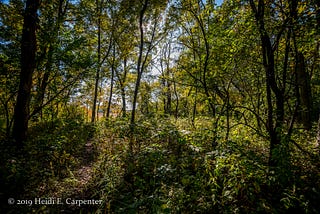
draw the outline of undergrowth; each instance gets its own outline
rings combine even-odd
[[[319,176],[315,161],[310,159],[292,144],[290,146],[291,157],[298,155],[302,162],[292,158],[288,167],[283,169],[283,175],[290,176],[285,186],[279,181],[279,178],[268,169],[268,149],[264,139],[254,138],[255,140],[248,138],[250,131],[245,127],[238,127],[238,131],[234,129],[228,141],[219,136],[213,136],[216,132],[209,127],[206,120],[202,125],[200,120],[196,126],[188,126],[185,121],[178,121],[165,118],[145,118],[140,121],[134,137],[135,147],[133,178],[128,180],[125,176],[128,166],[126,162],[126,156],[128,141],[129,125],[124,120],[108,122],[107,128],[111,141],[106,142],[108,152],[105,152],[104,161],[101,162],[97,185],[93,189],[98,190],[94,194],[104,199],[105,204],[98,209],[97,213],[168,213],[288,213],[295,209],[303,213],[317,213],[319,208],[316,202],[319,200]],[[300,138],[299,142],[304,149],[311,151],[311,146],[303,145],[304,139]],[[219,143],[213,143],[213,139],[219,139]],[[305,167],[304,162],[308,162],[309,167]]]
[[[320,198],[319,152],[314,143],[315,136],[297,131],[293,135],[294,142],[289,142],[286,146],[286,156],[280,176],[268,168],[268,144],[265,139],[254,136],[251,130],[244,126],[237,126],[230,130],[229,139],[225,138],[222,130],[215,130],[211,120],[199,117],[193,125],[188,120],[163,117],[141,118],[136,124],[134,134],[130,133],[129,121],[124,117],[100,122],[94,125],[88,124],[78,120],[59,120],[38,124],[31,129],[30,139],[26,142],[24,152],[17,154],[7,141],[2,141],[1,166],[2,199],[7,200],[8,197],[34,199],[35,197],[46,198],[52,197],[88,199],[94,198],[104,201],[101,205],[77,207],[73,206],[4,206],[4,211],[26,213],[70,213],[74,212],[97,213],[289,213],[294,210],[303,213],[317,213],[320,209],[318,202]],[[134,143],[133,154],[129,154],[129,144],[130,140]],[[279,156],[284,155],[279,149]]]

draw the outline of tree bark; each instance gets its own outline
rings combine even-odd
[[[21,49],[21,64],[20,81],[18,93],[17,100],[14,111],[14,121],[13,130],[12,134],[14,139],[17,146],[22,147],[22,142],[26,140],[28,128],[29,115],[32,83],[32,79],[34,71],[36,67],[36,55],[37,43],[36,39],[37,19],[37,11],[39,7],[39,0],[27,0],[25,10],[24,17],[24,21],[22,34]]]
[[[312,108],[311,85],[311,81],[310,76],[306,70],[305,59],[303,53],[298,50],[298,43],[296,39],[296,33],[299,29],[298,6],[298,0],[291,0],[290,3],[290,13],[292,26],[298,26],[296,27],[291,27],[293,43],[295,55],[295,69],[296,91],[296,98],[298,105],[298,109],[297,116],[298,122],[300,122],[306,130],[310,130],[312,126],[311,122]]]
[[[175,79],[173,82],[173,88],[175,96],[176,105],[175,106],[175,114],[174,112],[175,119],[178,119],[178,115],[179,103],[179,98],[178,94]]]
[[[107,112],[106,118],[109,118],[110,116],[111,106],[112,102],[113,90],[114,81],[115,69],[114,65],[115,63],[115,46],[114,44],[113,51],[113,57],[111,67],[111,77],[110,92],[108,101]]]
[[[203,86],[205,94],[207,97],[210,109],[211,109],[212,115],[214,118],[216,114],[216,108],[211,95],[210,92],[207,81],[207,77],[208,69],[210,54],[210,46],[207,37],[207,33],[202,19],[193,11],[190,12],[194,15],[194,16],[200,27],[201,32],[203,37],[205,48],[205,58],[203,66],[202,80],[201,82]],[[221,93],[218,88],[219,87],[214,86],[214,88],[218,94],[222,94]]]
[[[139,55],[137,65],[137,78],[135,86],[134,95],[132,106],[131,118],[130,123],[132,129],[133,127],[135,122],[136,106],[138,94],[139,89],[142,75],[143,71],[142,61],[144,45],[144,36],[143,21],[144,15],[146,11],[148,3],[148,0],[145,0],[143,4],[142,8],[139,15],[139,22],[140,38]],[[132,132],[134,131],[132,130],[131,130]]]
[[[97,49],[98,55],[97,63],[97,67],[95,81],[94,95],[93,102],[92,111],[91,122],[93,123],[95,122],[96,112],[96,108],[98,92],[100,76],[101,62],[101,21],[102,5],[103,1],[99,2],[99,0],[96,1],[98,16],[97,26],[98,28],[98,45]]]
[[[127,60],[126,57],[123,61],[123,73],[124,71],[122,78],[120,74],[116,69],[115,72],[116,76],[117,74],[117,78],[119,82],[121,94],[122,104],[122,117],[125,118],[126,116],[126,96],[125,85],[127,74]]]
[[[298,52],[297,60],[296,63],[296,67],[297,83],[296,87],[298,87],[300,97],[297,99],[300,99],[300,110],[299,108],[298,118],[301,123],[306,130],[310,130],[312,126],[311,121],[312,104],[311,91],[310,77],[306,71],[306,69],[304,61],[304,57],[302,53]]]
[[[277,166],[277,157],[274,156],[274,150],[277,148],[281,141],[282,130],[284,115],[284,91],[279,88],[277,84],[275,72],[274,51],[271,42],[271,40],[265,28],[264,17],[264,13],[265,5],[264,0],[259,0],[257,7],[253,0],[250,1],[251,8],[255,16],[256,21],[260,36],[262,52],[263,62],[266,78],[267,106],[267,129],[270,139],[270,143],[269,166],[273,167]],[[275,97],[276,106],[274,109],[272,98]],[[275,124],[274,121],[274,116],[275,118]],[[272,93],[275,95],[273,96]]]

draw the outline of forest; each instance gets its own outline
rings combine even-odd
[[[84,0],[0,0],[0,213],[320,213],[320,0]]]

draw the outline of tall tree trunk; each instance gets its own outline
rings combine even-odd
[[[98,16],[98,21],[97,25],[98,29],[98,45],[97,49],[98,55],[97,63],[97,67],[95,81],[94,95],[93,102],[92,111],[91,122],[94,123],[97,110],[96,112],[96,107],[98,94],[99,82],[100,78],[101,60],[101,21],[102,5],[103,1],[99,2],[99,0],[96,1]]]
[[[124,87],[121,86],[121,92],[122,106],[122,117],[125,118],[127,114],[126,111],[126,95]]]
[[[298,51],[298,54],[296,62],[296,67],[297,83],[296,87],[298,87],[300,97],[298,98],[300,101],[300,109],[298,114],[298,118],[299,120],[303,125],[305,130],[310,130],[312,126],[311,121],[312,103],[310,78],[306,70],[305,64],[304,61],[304,57],[302,53]]]
[[[176,102],[175,109],[175,113],[174,114],[176,120],[178,117],[179,102],[179,98],[178,94],[175,80],[173,80],[173,88],[175,96]]]
[[[122,117],[126,117],[126,98],[125,85],[127,74],[127,61],[128,60],[124,59],[124,65],[123,63],[124,69],[124,73],[123,77],[120,81],[121,92],[122,102]]]
[[[171,115],[172,113],[172,107],[170,106],[172,106],[171,102],[172,104],[171,91],[171,85],[169,81],[167,81],[167,90],[166,94],[167,100],[167,106],[166,108],[167,114]]]
[[[52,49],[50,44],[48,56],[48,60],[46,65],[46,69],[45,72],[41,81],[41,83],[36,96],[36,100],[35,109],[39,109],[37,108],[41,109],[41,110],[39,110],[40,117],[42,120],[42,106],[44,101],[45,94],[49,79],[50,73],[52,69],[52,54],[53,50]]]
[[[109,118],[110,116],[111,106],[112,102],[113,90],[114,81],[115,69],[115,65],[114,67],[115,61],[115,45],[114,43],[113,52],[113,56],[111,68],[111,77],[110,92],[108,101],[107,112],[106,118]]]
[[[171,41],[168,42],[163,48],[162,59],[160,62],[161,71],[162,75],[162,79],[161,81],[164,92],[163,93],[163,97],[164,95],[163,101],[164,113],[168,115],[171,115],[172,113],[172,102],[171,87],[171,83],[169,79],[170,77],[170,67],[171,47]],[[164,62],[165,64],[165,69],[164,66]]]
[[[260,36],[261,42],[262,53],[264,70],[265,70],[266,80],[267,104],[267,129],[270,139],[270,143],[269,166],[274,167],[278,165],[278,160],[273,151],[280,145],[282,132],[282,127],[284,116],[284,91],[279,88],[276,81],[275,68],[274,55],[274,51],[271,42],[271,40],[265,28],[264,18],[264,14],[265,6],[264,0],[259,0],[257,7],[253,0],[250,1],[251,8],[255,16],[256,21]],[[276,107],[274,109],[272,97],[273,98],[272,92],[275,98]],[[275,113],[275,124],[274,121],[274,111]]]
[[[131,118],[130,122],[131,128],[133,128],[135,123],[136,106],[138,94],[139,89],[142,75],[143,71],[142,61],[144,45],[144,36],[143,21],[144,15],[146,11],[148,3],[148,0],[145,0],[143,4],[142,8],[139,15],[139,21],[140,39],[139,54],[138,58],[137,67],[137,78],[135,86],[134,95],[132,106]],[[133,145],[130,145],[130,149],[131,147]],[[131,130],[132,132],[135,130]]]
[[[166,96],[166,92],[164,90],[163,95],[163,110],[166,115],[167,113],[167,100],[165,94]],[[166,83],[165,77],[165,75],[162,80],[161,78],[161,84],[164,89],[166,84],[165,81]]]
[[[203,66],[202,80],[201,82],[206,96],[209,104],[209,108],[211,109],[211,113],[214,118],[216,114],[216,110],[215,105],[212,98],[213,97],[210,93],[210,92],[207,81],[207,77],[208,69],[210,54],[210,47],[207,36],[208,36],[205,28],[203,20],[193,11],[191,11],[198,23],[200,27],[201,32],[203,37],[205,48],[205,58]],[[221,94],[219,89],[215,85],[214,89],[216,90],[216,93]]]
[[[37,17],[37,11],[39,7],[39,0],[27,0],[25,10],[24,17],[24,21],[22,34],[21,49],[21,64],[20,81],[17,99],[14,112],[14,121],[13,130],[12,134],[16,142],[16,145],[22,147],[22,143],[27,137],[30,102],[31,97],[32,79],[33,75],[36,65],[36,53],[37,43],[36,39]]]
[[[195,120],[197,111],[196,110],[197,104],[197,100],[198,88],[196,85],[195,90],[196,88],[195,95],[195,99],[193,104],[192,117],[192,125],[195,126]]]
[[[298,105],[298,115],[297,113],[298,121],[303,124],[305,130],[310,130],[312,126],[311,121],[312,108],[311,85],[311,81],[310,76],[306,70],[305,61],[303,53],[298,50],[298,44],[296,40],[296,33],[299,29],[298,10],[298,2],[299,1],[295,0],[290,1],[290,6],[291,26],[298,26],[296,27],[291,27],[293,43],[295,55],[295,67],[296,89],[296,97]]]
[[[99,113],[102,101],[102,99],[100,96],[97,107],[96,121],[99,121],[100,116],[99,118],[100,114]],[[102,80],[100,84],[99,92],[101,95],[102,84]]]
[[[316,142],[316,146],[319,152],[320,155],[320,115],[319,115],[317,127],[317,133]]]
[[[167,111],[166,113],[170,115],[171,115],[172,112],[171,107],[172,100],[171,97],[171,83],[169,79],[170,75],[170,64],[171,48],[171,43],[169,43],[167,60],[166,61],[166,78],[167,76],[166,80],[166,84],[167,88],[166,92],[167,102],[166,111]]]
[[[231,108],[230,101],[229,86],[226,91],[226,133],[225,140],[227,141],[229,140],[230,126],[230,112]]]

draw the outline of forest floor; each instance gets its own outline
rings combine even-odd
[[[68,197],[68,198],[76,196],[80,198],[85,197],[85,193],[88,183],[92,180],[93,174],[93,168],[94,160],[90,160],[94,153],[93,145],[91,141],[87,141],[89,142],[85,145],[85,152],[84,152],[82,157],[78,158],[81,160],[82,164],[76,169],[72,171],[71,170],[69,171],[70,175],[70,177],[62,179],[56,189],[52,194],[53,197],[59,198]]]
[[[293,145],[284,164],[280,175],[270,174],[268,167],[268,143],[253,134],[249,129],[242,127],[234,129],[229,133],[231,139],[225,140],[217,135],[223,136],[224,132],[218,133],[210,129],[210,120],[201,117],[194,126],[185,120],[149,119],[140,122],[135,128],[133,154],[129,155],[129,134],[130,128],[126,120],[119,120],[92,125],[72,122],[51,124],[46,130],[40,127],[32,133],[34,137],[26,147],[27,154],[20,158],[8,156],[10,152],[2,154],[6,164],[7,176],[2,178],[8,185],[5,193],[10,197],[18,199],[26,198],[34,202],[35,198],[50,199],[48,198],[61,199],[64,203],[66,199],[83,200],[101,200],[101,204],[89,206],[63,203],[63,205],[49,204],[26,206],[13,205],[5,207],[6,213],[150,213],[277,213],[286,213],[293,209],[297,210],[301,213],[316,213],[320,208],[318,202],[320,198],[320,175],[316,161],[309,158]],[[302,138],[296,140],[300,147],[316,155],[310,143],[315,137],[311,135],[302,134]]]

